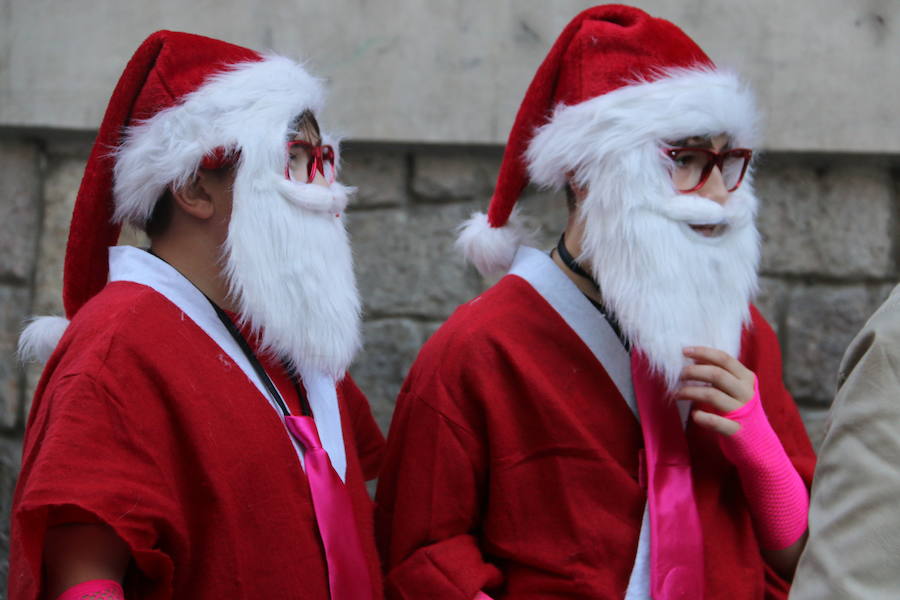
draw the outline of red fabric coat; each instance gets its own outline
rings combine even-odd
[[[135,283],[119,282],[110,284],[78,312],[46,368],[29,416],[24,445],[23,464],[14,499],[8,597],[18,600],[34,600],[39,592],[43,541],[47,523],[88,516],[110,525],[129,546],[134,559],[125,584],[127,599],[223,599],[228,598],[329,599],[325,559],[313,512],[307,480],[280,418],[248,378],[194,322],[155,290]],[[347,457],[347,479],[374,586],[381,592],[379,566],[372,536],[371,503],[363,481],[376,475],[384,442],[364,397],[348,376],[337,388]],[[269,363],[265,365],[284,394],[296,407],[296,396],[283,373]]]
[[[623,598],[633,566],[646,496],[639,480],[639,452],[643,445],[641,426],[594,355],[549,303],[521,278],[510,274],[481,296],[463,306],[428,341],[411,370],[398,399],[377,497],[376,529],[385,565],[388,598],[470,600],[482,588],[495,599]],[[692,455],[694,484],[704,536],[707,598],[735,600],[786,597],[787,586],[763,563],[736,469],[721,455],[714,434],[688,425],[687,434]],[[780,352],[774,332],[754,308],[752,324],[743,337],[741,361],[758,374],[764,409],[803,479],[810,481],[815,457],[795,405],[782,384]]]

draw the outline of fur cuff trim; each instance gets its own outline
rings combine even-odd
[[[23,362],[29,362],[46,363],[58,344],[69,324],[68,320],[62,317],[54,316],[44,316],[31,318],[19,337],[18,348],[18,357]]]
[[[522,222],[521,217],[515,209],[506,224],[501,227],[492,227],[485,213],[476,212],[457,228],[456,249],[461,252],[467,261],[473,264],[482,276],[487,277],[500,275],[506,272],[512,264],[517,249],[531,237]]]

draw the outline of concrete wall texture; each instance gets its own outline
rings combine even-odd
[[[489,286],[452,251],[453,228],[474,210],[487,206],[502,153],[502,144],[530,76],[564,23],[588,2],[557,1],[550,16],[545,2],[508,0],[495,3],[337,0],[327,3],[268,2],[250,12],[236,1],[182,3],[164,0],[150,6],[99,0],[84,3],[8,0],[0,5],[0,278],[0,576],[4,581],[9,509],[29,403],[41,369],[17,364],[13,351],[24,318],[34,314],[61,314],[62,261],[70,214],[92,139],[112,86],[128,56],[148,31],[162,27],[195,31],[256,47],[311,57],[312,67],[329,76],[334,100],[328,116],[354,137],[344,146],[344,182],[360,187],[349,217],[365,311],[366,347],[351,369],[386,432],[398,388],[419,347],[455,307]],[[900,3],[875,0],[724,1],[720,2],[659,0],[640,5],[683,26],[714,57],[739,68],[758,89],[762,108],[768,115],[768,141],[757,174],[763,247],[761,309],[776,328],[782,345],[785,379],[816,442],[831,400],[838,362],[847,343],[900,278],[900,166],[895,104],[900,78]],[[541,246],[552,246],[566,218],[563,198],[529,189],[521,204],[534,224],[542,227]],[[334,36],[329,23],[340,23],[342,36]]]
[[[150,3],[133,0],[5,0],[0,29],[0,123],[24,127],[95,128],[125,59],[152,29],[184,30],[308,59],[312,70],[328,78],[333,94],[327,114],[356,139],[411,142],[504,143],[524,89],[560,30],[579,11],[596,3],[580,0],[389,0],[331,0],[327,2],[211,0],[160,0]],[[896,97],[900,96],[900,30],[900,3],[890,0],[634,0],[642,9],[678,24],[722,66],[737,68],[754,86],[768,115],[767,142],[771,149],[863,152],[900,151],[900,139],[892,131]]]

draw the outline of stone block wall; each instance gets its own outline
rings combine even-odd
[[[898,280],[898,174],[887,157],[775,154],[762,159],[756,184],[762,203],[759,222],[763,237],[762,288],[758,303],[775,328],[782,343],[786,383],[795,397],[815,442],[832,396],[836,370],[845,346]],[[480,293],[488,284],[453,251],[454,228],[473,211],[486,208],[503,151],[500,147],[416,146],[358,143],[345,146],[343,181],[360,188],[349,215],[360,288],[365,301],[365,348],[350,371],[369,397],[380,426],[387,432],[395,395],[419,347],[457,305]],[[0,138],[0,284],[0,565],[0,577],[4,582],[9,503],[19,462],[21,441],[30,398],[39,375],[39,367],[21,368],[13,354],[23,319],[32,314],[61,314],[61,273],[68,221],[92,138],[91,134],[29,138],[11,134]],[[535,227],[541,227],[540,247],[551,247],[566,218],[563,198],[529,189],[521,205]]]
[[[775,154],[762,157],[755,185],[761,201],[759,224],[763,241],[761,290],[757,302],[778,333],[782,346],[785,379],[800,408],[814,442],[818,442],[821,427],[833,394],[836,372],[844,349],[869,315],[882,303],[898,280],[898,174],[883,157]],[[423,341],[459,303],[478,294],[488,285],[453,252],[453,229],[474,210],[486,208],[503,152],[497,147],[383,147],[359,143],[345,149],[344,180],[360,188],[359,197],[350,219],[361,289],[366,305],[366,348],[351,371],[370,398],[381,426],[386,429],[401,379]],[[540,231],[539,246],[549,248],[554,244],[566,218],[563,198],[529,189],[521,202],[523,212]]]

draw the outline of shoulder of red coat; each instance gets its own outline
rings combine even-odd
[[[108,284],[82,307],[72,320],[72,324],[83,324],[101,328],[115,324],[119,326],[130,321],[140,322],[163,317],[168,313],[176,314],[180,311],[164,296],[149,286],[134,282],[118,281]]]
[[[514,328],[527,326],[526,321],[535,314],[534,305],[542,300],[535,290],[521,278],[514,276],[506,276],[481,294],[459,306],[429,340],[436,340],[441,346],[462,344],[466,345],[477,344],[481,341],[489,341],[494,334]]]
[[[771,325],[758,308],[752,303],[749,308],[750,312],[750,319],[745,325],[742,332],[741,347],[741,354],[743,359],[748,358],[748,354],[757,354],[761,348],[765,348],[778,343],[777,337]]]
[[[780,378],[781,368],[781,352],[779,340],[772,326],[755,305],[750,304],[750,321],[744,328],[741,341],[741,353],[740,360],[753,370],[775,368]]]
[[[766,339],[775,338],[776,334],[772,326],[756,305],[750,303],[750,321],[746,327],[745,332],[756,338],[764,338]]]
[[[181,311],[165,297],[155,290],[147,286],[131,282],[112,282],[86,303],[73,318],[60,344],[77,345],[79,352],[86,351],[93,345],[107,346],[113,337],[133,339],[139,342],[166,335],[172,330],[167,325],[173,321],[180,319]]]
[[[428,339],[422,347],[410,371],[409,381],[429,378],[438,374],[442,377],[455,378],[471,372],[474,366],[477,370],[494,368],[507,355],[514,350],[512,340],[526,332],[534,329],[534,320],[539,319],[540,311],[535,309],[535,304],[544,302],[530,285],[519,277],[506,276],[483,293],[458,307],[453,313]]]

